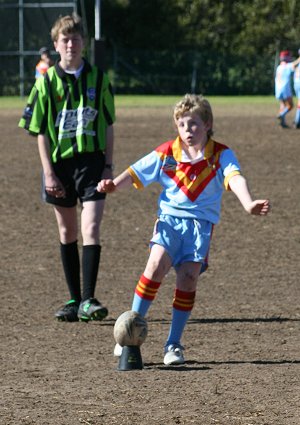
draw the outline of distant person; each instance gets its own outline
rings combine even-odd
[[[46,47],[42,47],[39,52],[40,54],[40,60],[37,64],[35,70],[35,79],[39,78],[40,76],[44,76],[44,75],[47,71],[53,64],[53,62],[51,58],[49,49]]]
[[[280,125],[284,128],[288,128],[286,121],[286,115],[290,112],[293,107],[292,77],[295,68],[300,62],[300,58],[293,62],[292,63],[291,54],[289,50],[285,50],[280,52],[279,58],[280,62],[276,70],[275,81],[275,96],[279,101],[279,113],[277,117],[279,120]]]
[[[158,216],[151,241],[149,259],[136,287],[131,309],[145,317],[158,291],[163,279],[173,266],[176,272],[176,284],[172,306],[172,320],[164,348],[164,365],[182,364],[185,362],[181,337],[194,305],[198,276],[207,269],[209,249],[214,225],[219,222],[223,189],[233,191],[248,214],[264,216],[270,211],[270,202],[265,199],[253,200],[249,192],[246,180],[241,174],[239,162],[231,149],[213,139],[213,115],[209,102],[201,96],[186,94],[182,100],[175,105],[173,116],[178,133],[177,138],[164,143],[139,160],[114,179],[102,179],[98,185],[98,191],[110,193],[132,186],[138,189],[142,189],[152,183],[158,183],[163,187],[158,202]],[[115,345],[115,355],[121,355],[122,347]]]
[[[295,94],[297,98],[297,107],[294,120],[295,128],[300,129],[300,63],[299,63],[295,66],[294,75],[294,86]],[[299,48],[298,52],[299,58],[300,56],[300,50]]]
[[[104,210],[105,194],[97,192],[96,187],[99,180],[112,177],[113,143],[113,125],[115,118],[114,97],[112,87],[107,74],[95,66],[91,66],[82,56],[84,45],[84,37],[82,23],[78,15],[59,17],[51,31],[51,35],[55,49],[60,55],[60,60],[46,72],[45,78],[38,78],[30,94],[29,99],[19,126],[28,130],[32,135],[36,136],[43,172],[42,194],[45,201],[53,206],[58,227],[60,243],[60,254],[70,298],[54,315],[58,320],[72,322],[78,321],[103,320],[109,312],[95,297],[95,291],[101,252],[100,239],[100,225]],[[82,244],[82,261],[80,262],[78,246],[78,231],[81,225]],[[78,200],[80,204],[80,223],[78,223]],[[81,289],[81,270],[83,283]],[[52,281],[58,277],[51,276]]]

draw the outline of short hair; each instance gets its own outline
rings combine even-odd
[[[63,35],[76,34],[80,34],[83,39],[84,37],[84,32],[83,27],[80,16],[78,14],[74,13],[72,15],[60,16],[55,22],[51,30],[51,35],[52,41],[57,41],[60,33],[65,34]]]
[[[288,50],[284,50],[280,52],[279,56],[279,60],[282,61],[290,62],[292,58],[291,57],[291,52]]]
[[[174,107],[174,112],[173,116],[175,121],[176,121],[187,113],[196,114],[200,117],[205,124],[210,122],[211,127],[208,131],[207,134],[209,137],[213,135],[213,115],[211,106],[207,99],[205,99],[202,95],[198,95],[192,94],[187,93]]]

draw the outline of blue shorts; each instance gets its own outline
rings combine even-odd
[[[276,99],[283,101],[285,100],[293,97],[292,89],[289,85],[288,87],[280,88],[281,89],[276,89],[275,94]]]
[[[176,268],[181,264],[187,262],[193,262],[202,263],[200,274],[208,268],[208,256],[213,228],[213,224],[211,222],[204,220],[180,218],[167,215],[162,215],[157,221],[154,228],[153,236],[150,242],[150,248],[154,243],[164,247],[168,253],[172,261],[172,266]]]

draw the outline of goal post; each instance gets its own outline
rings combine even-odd
[[[91,39],[91,60],[93,64],[104,70],[105,68],[105,42],[101,35],[101,0],[95,0],[95,16],[94,29],[95,31],[94,38]]]

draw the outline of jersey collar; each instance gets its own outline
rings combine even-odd
[[[179,136],[175,139],[172,148],[174,159],[178,162],[182,162],[182,149],[181,142]],[[214,150],[214,142],[210,137],[209,139],[205,146],[204,153],[204,158],[202,159],[208,159],[213,156]]]
[[[55,70],[58,76],[62,79],[66,79],[68,75],[69,78],[71,74],[67,74],[59,65],[59,61],[58,59],[55,63]],[[84,64],[81,74],[86,73],[90,71],[91,70],[91,66],[87,61],[85,58],[83,58]],[[74,75],[73,78],[75,78]]]

